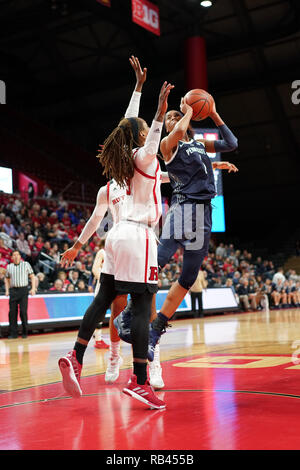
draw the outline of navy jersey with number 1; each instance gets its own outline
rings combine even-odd
[[[166,164],[166,168],[170,177],[170,181],[173,191],[172,203],[175,202],[181,203],[190,200],[195,200],[201,202],[207,202],[216,196],[216,190],[212,165],[209,157],[206,152],[204,144],[191,139],[189,142],[179,141],[177,149],[172,157]]]

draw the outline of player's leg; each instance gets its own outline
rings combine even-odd
[[[120,354],[120,339],[117,331],[114,325],[113,320],[123,311],[126,306],[127,302],[127,295],[117,296],[112,304],[111,309],[111,316],[109,321],[110,341],[110,347],[108,363],[106,372],[105,377],[105,381],[109,383],[115,382],[119,376],[119,369],[123,362],[123,360]]]
[[[164,386],[164,382],[162,376],[162,369],[160,361],[160,347],[159,340],[155,347],[154,354],[154,358],[152,362],[149,362],[149,375],[150,385],[155,389],[162,389]],[[150,324],[157,317],[156,300],[156,294],[154,294],[152,300],[151,311]]]
[[[157,250],[157,262],[159,268],[163,268],[174,254],[178,248],[179,244],[174,238],[173,232],[174,230],[174,215],[173,211],[170,215],[168,214],[166,221],[164,225],[162,233],[159,244]],[[124,311],[114,320],[114,324],[116,328],[121,339],[126,342],[131,343],[131,337],[130,333],[132,313],[132,303],[130,299]],[[151,323],[157,315],[156,308],[156,299],[153,299],[152,310],[153,314],[153,318],[151,318]]]
[[[123,390],[123,392],[155,409],[165,409],[165,403],[156,397],[147,379],[147,359],[149,332],[149,322],[151,313],[152,293],[146,292],[139,294],[135,292],[131,293],[132,303],[132,320],[131,329],[133,360],[133,374],[128,384]]]
[[[80,386],[80,378],[84,354],[95,329],[96,325],[104,319],[106,311],[109,307],[117,295],[114,284],[114,279],[113,275],[103,274],[101,276],[101,287],[96,297],[86,311],[81,324],[76,342],[75,341],[74,349],[65,356],[59,359],[59,365],[63,380],[63,384],[66,392],[74,397],[79,397],[82,393]]]
[[[94,343],[95,348],[100,349],[108,349],[109,347],[109,345],[105,343],[105,342],[102,338],[102,332],[103,322],[99,322],[95,329],[93,336],[95,340],[95,345]],[[98,278],[95,289],[94,294],[95,298],[98,293],[100,288],[100,282]]]
[[[202,263],[208,252],[212,221],[211,216],[211,206],[204,205],[203,221],[194,231],[196,234],[196,243],[192,242],[184,242],[183,266],[179,280],[174,283],[170,289],[162,307],[156,319],[151,323],[148,355],[148,359],[152,361],[154,357],[154,352],[155,346],[159,340],[160,336],[165,332],[168,322],[174,314],[189,290],[195,281]],[[193,217],[194,228],[197,222],[194,214],[198,215],[195,209]]]

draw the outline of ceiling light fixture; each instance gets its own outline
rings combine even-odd
[[[207,8],[212,6],[212,1],[208,0],[204,0],[200,2],[201,6]]]

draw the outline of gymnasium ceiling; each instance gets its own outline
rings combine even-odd
[[[155,111],[158,91],[163,80],[172,81],[176,86],[169,101],[171,107],[178,107],[180,98],[186,91],[184,84],[184,38],[199,32],[206,40],[207,50],[209,90],[215,97],[219,113],[239,137],[239,150],[229,158],[240,167],[239,177],[234,180],[232,175],[224,177],[224,189],[233,208],[237,208],[236,193],[240,195],[239,202],[244,201],[247,208],[252,200],[257,206],[263,196],[266,206],[273,204],[275,196],[289,192],[296,197],[299,183],[298,174],[294,169],[299,167],[300,125],[300,107],[291,102],[292,82],[300,78],[300,0],[214,0],[212,8],[200,7],[200,0],[152,0],[159,6],[161,34],[159,38],[131,21],[131,0],[112,0],[110,8],[101,5],[94,0],[0,0],[0,78],[7,83],[7,103],[48,126],[93,153],[124,113],[134,84],[134,76],[127,58],[132,54],[139,56],[142,66],[148,66],[148,78],[144,88],[140,114],[150,122]],[[252,195],[254,183],[257,193]]]

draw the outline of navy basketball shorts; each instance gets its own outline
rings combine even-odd
[[[212,224],[212,208],[210,202],[204,203],[187,202],[180,204],[176,203],[170,207],[162,231],[158,248],[158,265],[162,269],[169,261],[179,247],[184,248],[182,271],[178,282],[185,289],[189,290],[197,278],[198,273],[204,259],[208,253]]]

